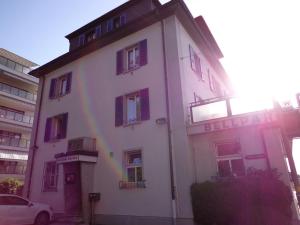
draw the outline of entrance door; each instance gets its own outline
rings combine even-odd
[[[81,213],[81,202],[82,204],[81,197],[81,177],[80,162],[71,162],[69,163],[64,163],[64,193],[65,209],[65,213],[71,215],[80,215]]]

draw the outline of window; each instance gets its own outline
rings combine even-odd
[[[85,40],[86,42],[87,43],[95,39],[96,39],[96,31],[94,30],[91,31],[86,34]]]
[[[52,140],[57,140],[66,138],[67,131],[68,113],[63,114],[59,115],[49,118],[46,120],[46,124],[44,141],[47,142],[51,141]]]
[[[147,41],[146,39],[142,41],[124,49],[120,50],[117,52],[116,61],[117,61],[116,66],[117,75],[119,75],[126,72],[140,67],[147,64]]]
[[[28,201],[22,198],[15,196],[1,196],[0,199],[0,205],[28,205]]]
[[[57,165],[55,161],[50,161],[52,162],[46,162],[45,164],[44,173],[43,186],[43,190],[46,191],[56,191],[57,186],[57,182],[58,174]]]
[[[195,52],[191,46],[189,46],[190,56],[191,67],[193,71],[197,73],[200,77],[202,80],[203,78],[203,77],[201,65],[200,59],[196,52]]]
[[[150,118],[149,96],[149,92],[148,89],[145,89],[135,92],[122,96],[117,97],[115,101],[115,126],[117,127],[122,125],[126,125],[133,124],[140,121],[149,120]]]
[[[145,182],[143,178],[143,166],[142,155],[141,150],[136,150],[134,151],[126,151],[124,155],[124,176],[123,180],[120,184],[120,188],[145,188]]]
[[[239,142],[235,141],[230,141],[232,142],[228,142],[217,144],[216,146],[217,156],[217,160],[218,172],[220,177],[238,176],[242,176],[245,175],[245,168],[243,160],[241,154],[241,147]]]
[[[124,13],[123,15],[116,17],[107,21],[107,32],[109,32],[113,30],[117,29],[126,24],[126,16]]]
[[[139,47],[137,46],[133,46],[135,47],[132,47],[126,50],[127,56],[127,70],[131,70],[139,66]]]
[[[139,93],[134,93],[127,96],[126,97],[126,120],[128,124],[133,123],[140,120],[140,98]]]
[[[71,87],[72,74],[71,72],[51,80],[49,96],[50,99],[54,99],[65,95],[69,93],[70,93]]]

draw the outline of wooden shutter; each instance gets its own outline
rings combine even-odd
[[[140,53],[140,66],[146,65],[147,63],[147,39],[143,40],[139,43]]]
[[[47,118],[46,123],[45,129],[44,142],[48,142],[51,138],[51,130],[52,122],[52,118]]]
[[[72,77],[72,72],[71,72],[66,75],[67,77],[67,78],[66,93],[70,93],[71,89]]]
[[[116,62],[117,60],[116,65],[116,71],[117,75],[119,75],[123,73],[124,67],[124,50],[119,50],[117,53]]]
[[[144,89],[140,90],[141,107],[141,120],[149,120],[150,118],[150,113],[149,96],[149,89],[147,88],[148,89]]]
[[[120,96],[115,99],[115,125],[116,127],[124,125],[123,124],[123,96]]]
[[[66,138],[67,132],[68,117],[68,113],[66,113],[62,115],[62,129],[60,139]]]
[[[112,20],[108,20],[107,23],[107,32],[108,32],[112,31],[113,27],[113,20],[111,19]]]
[[[126,24],[126,14],[122,14],[120,17],[120,25],[122,26]]]
[[[50,89],[49,94],[49,98],[51,99],[55,98],[55,94],[56,88],[57,79],[51,79]]]

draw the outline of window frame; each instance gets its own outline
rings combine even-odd
[[[126,62],[125,69],[127,72],[138,69],[141,65],[140,64],[140,47],[138,43],[126,48],[125,51],[125,59],[124,61]],[[131,66],[130,64],[130,58],[129,53],[132,52],[133,54],[133,62]],[[138,53],[138,56],[135,55]]]
[[[57,99],[66,95],[70,93],[71,92],[72,78],[72,72],[68,72],[56,78],[51,79],[50,83],[49,98],[50,99]]]
[[[43,183],[43,192],[55,192],[57,191],[58,177],[58,165],[56,161],[48,161],[44,163]],[[53,164],[51,166],[55,167],[54,169],[54,173],[51,172],[53,172],[52,169],[54,168],[50,168],[51,174],[47,174],[47,167],[49,164]],[[53,185],[49,185],[47,182],[50,178],[50,183],[53,179],[54,184]]]
[[[246,174],[246,169],[244,157],[243,158],[240,142],[239,140],[228,140],[224,141],[215,143],[215,150],[216,162],[216,166],[219,178],[220,177],[225,178],[231,176],[239,177],[241,176],[245,176]],[[220,155],[219,154],[218,146],[226,144],[232,144],[230,143],[234,143],[239,145],[238,151],[234,153],[232,153]],[[220,174],[219,162],[225,162],[228,161],[229,165],[230,173],[228,176]],[[234,171],[233,172],[233,167],[232,165],[234,160],[241,160],[243,164],[243,171],[238,171],[238,172],[242,172],[242,174],[236,174],[238,173]]]
[[[124,116],[123,120],[125,123],[125,125],[128,125],[137,123],[141,121],[141,97],[139,91],[138,91],[136,92],[135,92],[125,95],[123,101],[125,102],[124,107]],[[129,106],[128,99],[132,97],[136,98],[135,99],[135,114],[136,119],[131,121],[129,119]]]

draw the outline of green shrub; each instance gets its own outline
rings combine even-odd
[[[0,193],[3,194],[15,194],[20,195],[22,194],[23,184],[22,182],[16,179],[10,178],[8,178],[0,182]]]
[[[278,174],[274,172],[252,171],[247,176],[240,178],[221,179],[214,182],[208,181],[199,184],[197,183],[193,184],[191,188],[192,203],[195,223],[196,222],[201,225],[291,225],[292,212],[291,205],[293,200],[290,189],[280,180]]]

